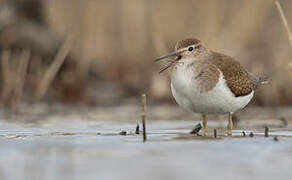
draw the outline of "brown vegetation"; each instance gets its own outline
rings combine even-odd
[[[268,77],[272,82],[258,90],[254,103],[261,105],[286,105],[292,103],[292,80],[287,64],[291,61],[292,53],[287,36],[276,6],[274,0],[237,1],[223,0],[218,1],[210,0],[200,1],[162,0],[158,1],[130,0],[121,1],[111,0],[42,0],[40,17],[35,20],[20,19],[17,24],[22,24],[26,22],[37,25],[38,29],[46,29],[51,36],[47,37],[46,33],[25,33],[30,35],[45,37],[35,39],[48,39],[41,42],[37,42],[38,46],[30,45],[25,41],[24,48],[31,50],[31,58],[30,63],[38,67],[40,63],[45,69],[49,67],[65,38],[69,33],[73,37],[74,43],[68,56],[67,65],[63,65],[67,71],[59,71],[50,89],[57,92],[50,95],[61,93],[58,97],[68,101],[68,97],[85,97],[77,94],[83,94],[91,101],[96,101],[107,92],[114,93],[117,97],[137,95],[146,92],[152,100],[171,100],[167,73],[158,76],[159,65],[152,63],[155,58],[173,49],[175,42],[186,37],[194,37],[202,40],[211,49],[229,54],[237,59],[255,75]],[[292,2],[288,0],[280,0],[288,22],[292,20]],[[8,31],[5,35],[1,29],[0,37],[6,39],[9,33],[17,33],[17,45],[22,43],[19,31]],[[98,82],[110,82],[120,89],[111,89]],[[35,53],[34,49],[38,52],[45,51],[42,49],[52,49],[47,53]],[[88,94],[90,88],[99,89],[94,93]],[[2,47],[7,45],[0,38]],[[63,92],[58,89],[64,85]],[[42,59],[41,63],[35,59]],[[5,89],[1,83],[2,91]],[[96,98],[91,96],[96,93]]]

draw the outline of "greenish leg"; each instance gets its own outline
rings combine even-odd
[[[229,120],[227,128],[228,130],[228,136],[232,136],[233,123],[232,118],[233,113],[231,111],[229,114]]]

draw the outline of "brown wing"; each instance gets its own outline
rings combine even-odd
[[[226,55],[214,52],[214,56],[215,57],[211,58],[211,62],[215,64],[222,72],[226,81],[228,86],[233,93],[236,97],[243,96],[250,94],[257,87],[258,83],[258,79],[257,79],[251,75],[248,71],[241,66],[240,63],[235,60],[231,57]]]
[[[194,64],[192,64],[193,71],[195,76],[194,77],[195,81],[197,82],[201,93],[207,92],[211,90],[217,84],[220,74],[220,72],[218,68],[213,64],[209,62],[205,61],[199,61]]]

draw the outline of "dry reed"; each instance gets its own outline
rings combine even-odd
[[[87,59],[92,59],[92,61],[85,61],[85,72],[90,70],[100,72],[103,78],[119,84],[126,89],[134,89],[136,93],[149,90],[145,88],[151,87],[150,94],[153,98],[168,98],[170,94],[167,78],[162,79],[163,83],[157,83],[156,73],[159,67],[151,62],[154,58],[172,49],[176,41],[184,38],[191,37],[199,38],[213,50],[220,51],[235,57],[254,74],[260,76],[265,74],[274,81],[280,83],[270,88],[262,88],[260,95],[256,96],[256,103],[274,105],[292,102],[292,93],[288,89],[292,88],[291,79],[282,80],[284,72],[275,65],[275,57],[280,58],[285,65],[291,57],[279,33],[281,27],[277,26],[277,13],[272,13],[275,11],[274,0],[266,0],[246,1],[242,2],[225,0],[219,1],[208,0],[202,1],[179,1],[175,0],[163,1],[135,1],[127,0],[119,2],[99,0],[95,1],[87,0],[80,2],[71,2],[56,0],[46,1],[45,8],[50,9],[46,14],[50,24],[55,30],[64,34],[71,32],[73,28],[77,35],[76,49]],[[285,0],[285,7],[290,7],[291,2]],[[291,17],[291,13],[287,12],[286,16]],[[88,63],[94,64],[88,69]],[[79,68],[83,69],[81,63]]]
[[[172,49],[176,41],[184,38],[193,37],[201,39],[211,49],[229,54],[238,60],[253,73],[260,76],[265,74],[274,82],[270,88],[261,88],[254,102],[261,105],[280,105],[291,104],[292,100],[292,80],[283,69],[292,57],[290,48],[279,34],[283,27],[278,25],[279,21],[278,14],[275,10],[275,2],[287,32],[292,47],[291,33],[287,21],[292,17],[292,13],[288,9],[292,6],[292,1],[281,1],[281,5],[278,1],[271,0],[237,1],[223,0],[219,1],[209,0],[179,1],[175,0],[163,1],[141,1],[127,0],[118,2],[114,0],[89,0],[77,1],[55,0],[42,1],[44,19],[53,31],[62,35],[73,34],[75,43],[70,52],[74,58],[80,60],[75,62],[73,73],[78,75],[85,86],[90,81],[85,81],[90,71],[99,80],[108,81],[118,84],[127,95],[136,95],[142,91],[146,91],[153,99],[168,100],[170,95],[168,78],[157,78],[158,66],[151,63],[154,58]],[[53,63],[47,70],[41,69],[41,79],[37,86],[36,100],[42,98],[55,78],[58,71],[66,58],[64,57]],[[10,90],[12,81],[7,81],[2,89],[2,99]],[[7,77],[11,78],[15,75],[7,75],[7,63],[4,59],[2,63],[3,79]],[[48,57],[41,57],[44,64]],[[36,62],[30,66],[39,66]],[[284,16],[283,7],[287,8]],[[29,31],[28,34],[38,34]],[[280,58],[282,62],[274,60]],[[2,37],[9,40],[8,36]],[[23,38],[21,42],[27,42]]]
[[[23,49],[20,55],[19,60],[20,61],[18,67],[17,77],[16,81],[17,81],[14,88],[15,92],[15,104],[18,104],[19,100],[20,101],[23,91],[24,84],[26,79],[28,66],[29,65],[30,55],[31,53],[29,49]]]
[[[8,95],[12,88],[11,80],[12,80],[11,78],[13,74],[11,72],[10,68],[10,64],[11,50],[7,49],[2,50],[1,63],[2,70],[1,68],[3,80],[2,88],[2,94],[1,96],[3,101],[6,101]]]
[[[278,0],[276,0],[275,3],[277,7],[279,13],[284,26],[287,32],[291,47],[292,47],[292,34],[290,28],[290,27],[287,20],[281,5]]]
[[[24,49],[19,53],[12,53],[12,51],[8,49],[4,49],[2,53],[1,61],[2,73],[3,80],[2,99],[5,105],[13,111],[17,110],[17,106],[22,96],[24,83],[26,79],[27,70],[30,58],[30,50],[26,49]]]
[[[286,17],[283,10],[281,5],[278,0],[275,1],[275,5],[276,5],[280,16],[284,26],[287,32],[288,37],[290,44],[291,48],[292,46],[292,35],[291,30]],[[290,70],[291,72],[292,66],[292,62],[289,62],[288,65],[288,70]]]
[[[55,58],[54,60],[48,69],[47,69],[39,83],[35,96],[35,101],[41,99],[46,92],[49,86],[55,77],[57,73],[61,67],[65,60],[72,46],[72,37],[70,36],[68,36],[57,53]]]

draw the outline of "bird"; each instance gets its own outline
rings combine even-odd
[[[201,114],[202,116],[203,133],[206,135],[207,121],[206,116],[213,114],[228,114],[227,136],[231,136],[233,127],[232,116],[235,112],[241,110],[250,102],[254,95],[254,92],[259,85],[267,83],[268,80],[256,77],[245,69],[239,62],[232,57],[228,55],[210,50],[203,42],[195,38],[189,38],[177,42],[173,52],[155,59],[155,63],[168,58],[175,57],[174,59],[168,61],[167,65],[158,72],[161,73],[171,67],[170,84],[172,95],[179,106],[188,111]]]

